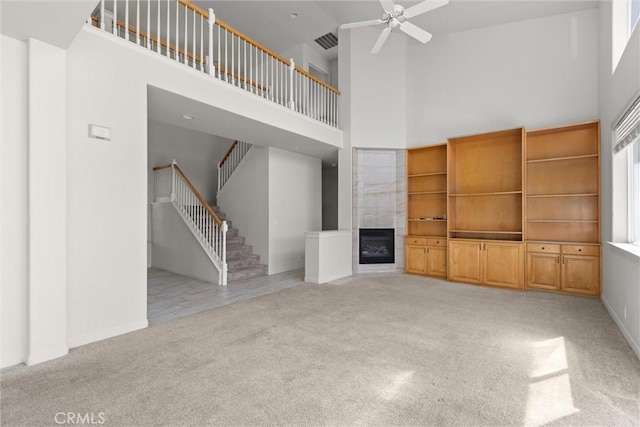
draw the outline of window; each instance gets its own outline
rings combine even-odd
[[[640,19],[640,0],[630,0],[629,19],[629,34],[631,34],[638,23]]]
[[[623,54],[634,29],[640,21],[640,0],[623,0],[611,2],[612,12],[612,73],[614,72]]]
[[[628,108],[624,112],[621,117],[615,124],[614,128],[613,149],[614,155],[619,156],[627,156],[628,162],[626,169],[628,180],[627,186],[628,190],[628,195],[626,203],[627,209],[628,226],[626,235],[629,243],[640,244],[640,95],[637,95]]]
[[[638,137],[628,151],[629,160],[629,174],[630,178],[629,189],[629,242],[640,246],[640,141],[640,137]]]

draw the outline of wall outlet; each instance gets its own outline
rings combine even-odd
[[[626,321],[627,318],[627,308],[625,305],[623,312],[623,316]]]

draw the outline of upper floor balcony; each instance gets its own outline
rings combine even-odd
[[[204,10],[188,0],[137,0],[115,1],[101,0],[87,23],[108,33],[190,68],[194,71],[226,83],[314,120],[334,128],[339,128],[339,108],[340,91],[312,75],[289,59],[283,57],[220,20],[213,9]]]

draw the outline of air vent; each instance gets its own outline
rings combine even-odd
[[[315,38],[315,42],[319,44],[321,46],[326,50],[330,49],[338,45],[338,39],[336,35],[332,33],[328,33],[316,39]]]

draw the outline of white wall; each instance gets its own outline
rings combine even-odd
[[[269,259],[268,268],[269,274],[273,274],[303,268],[305,260],[304,256],[305,244],[304,232],[322,230],[322,183],[321,160],[311,157],[270,147],[269,152]]]
[[[2,286],[2,359],[0,367],[6,367],[26,361],[28,350],[28,117],[28,67],[27,63],[28,53],[27,43],[2,36],[2,139],[1,171],[2,181],[1,195],[2,211],[1,266],[0,270]]]
[[[153,185],[153,167],[170,162],[175,159],[178,164],[205,199],[211,203],[215,202],[217,187],[217,165],[233,142],[231,140],[160,122],[148,120],[148,161],[150,202],[152,197]]]
[[[626,240],[626,170],[625,153],[612,154],[612,125],[635,95],[640,94],[640,27],[637,26],[614,72],[612,74],[612,3],[608,1],[600,3],[599,86],[599,103],[601,124],[602,212],[603,270],[602,300],[636,354],[640,357],[640,257],[608,243],[612,241],[619,242]],[[627,314],[625,319],[625,306]]]
[[[253,146],[248,152],[234,172],[227,181],[218,195],[218,204],[222,210],[232,222],[233,227],[239,229],[240,235],[245,238],[245,244],[253,246],[253,253],[259,255],[261,264],[269,264],[269,153],[267,147]]]
[[[598,12],[597,8],[579,12],[436,36],[426,45],[412,44],[407,55],[407,119],[408,147],[445,142],[447,137],[451,137],[523,126],[531,129],[598,119]]]
[[[66,159],[67,137],[66,121],[67,115],[66,66],[67,55],[66,50],[29,38],[29,87],[28,91],[29,113],[29,158],[29,192],[29,351],[28,364],[34,364],[67,354],[67,254],[65,249],[67,245],[67,180]]]
[[[380,28],[366,28],[341,31],[341,45],[344,34],[350,32],[349,36],[344,38],[347,48],[340,51],[340,67],[343,67],[340,76],[341,85],[348,85],[350,132],[350,142],[352,147],[385,148],[402,148],[406,147],[407,85],[407,37],[403,34],[392,33],[379,53],[372,56],[370,52],[380,32]]]

